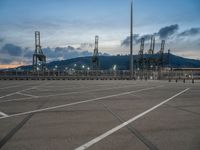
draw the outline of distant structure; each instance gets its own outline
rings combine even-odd
[[[93,55],[92,59],[92,63],[93,67],[92,65],[93,70],[99,70],[100,64],[99,63],[99,59],[98,54],[99,56],[98,51],[98,42],[99,38],[96,34],[95,39],[95,46]]]
[[[161,45],[160,51],[159,52],[160,56],[160,60],[159,61],[160,65],[158,66],[163,67],[164,63],[164,50],[165,44],[165,40],[162,40]]]
[[[151,36],[151,39],[150,48],[148,52],[148,54],[154,54],[155,42],[155,37]]]
[[[33,71],[45,71],[46,67],[46,56],[43,54],[40,43],[40,33],[39,31],[35,31],[35,51],[33,55]]]
[[[172,50],[168,49],[168,59],[167,57],[168,63],[168,68],[172,67],[171,66],[170,61],[170,51]]]
[[[140,49],[138,53],[138,58],[139,56],[138,61],[138,66],[142,71],[144,68],[144,43],[145,39],[143,38],[142,37],[141,42]]]
[[[162,40],[160,50],[156,53],[154,53],[155,43],[155,37],[152,36],[151,39],[150,48],[147,52],[147,54],[144,54],[144,43],[145,39],[143,37],[141,40],[140,51],[139,49],[138,55],[136,60],[134,60],[135,68],[137,68],[138,72],[140,69],[140,71],[147,70],[145,71],[152,70],[160,70],[164,68],[164,61],[167,59],[164,59],[164,56],[165,40]],[[171,51],[168,51],[168,64],[170,63],[169,60],[169,52]]]
[[[130,14],[131,12],[130,19],[130,79],[133,79],[133,4],[131,1],[131,10]]]

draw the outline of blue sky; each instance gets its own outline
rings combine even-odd
[[[23,51],[22,56],[27,50],[33,51],[34,47],[34,31],[39,30],[41,33],[41,42],[43,48],[49,47],[51,50],[57,47],[65,47],[70,46],[91,52],[93,49],[92,45],[94,41],[94,36],[99,34],[100,40],[99,48],[102,53],[117,54],[125,54],[129,53],[128,47],[120,44],[126,39],[129,34],[130,4],[131,0],[0,0],[0,43],[1,49],[7,44],[11,44],[20,47]],[[177,29],[174,29],[173,33],[166,40],[166,49],[171,48],[172,52],[182,56],[194,58],[200,58],[199,50],[200,46],[200,18],[200,0],[133,0],[134,7],[133,11],[134,23],[134,34],[139,34],[140,37],[144,35],[158,33],[160,29],[174,25],[178,25]],[[188,34],[181,37],[177,35],[189,31],[194,28],[195,30],[195,34]],[[134,53],[137,53],[139,45],[135,43],[134,48]],[[159,44],[161,39],[157,36],[157,49],[159,49]],[[21,60],[20,59],[16,59],[15,63]],[[148,38],[145,43],[148,44],[149,40]],[[145,50],[149,50],[147,44]],[[4,55],[8,56],[4,49]]]

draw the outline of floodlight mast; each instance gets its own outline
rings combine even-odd
[[[130,21],[130,79],[133,79],[133,3],[131,0],[131,13],[130,18],[131,16]]]

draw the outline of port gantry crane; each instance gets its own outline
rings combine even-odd
[[[151,39],[150,48],[148,52],[148,54],[154,54],[155,42],[155,37],[151,36]]]
[[[159,61],[159,66],[162,68],[164,64],[164,52],[165,40],[162,40],[161,45],[160,51],[159,52],[160,56]]]
[[[99,59],[98,48],[98,44],[99,36],[96,35],[95,38],[95,43],[94,52],[92,58],[92,69],[95,70],[99,70],[100,69],[99,66],[100,68]]]
[[[149,70],[153,70],[156,65],[157,60],[155,60],[154,56],[153,58],[155,46],[155,38],[156,37],[152,36],[151,37],[150,49],[148,51],[148,57],[146,61],[148,71]]]
[[[40,43],[40,33],[39,31],[35,31],[35,51],[33,55],[33,71],[45,71],[46,67],[46,57],[43,53]]]
[[[144,43],[145,39],[143,38],[141,38],[141,42],[140,49],[138,53],[138,68],[141,70],[145,69],[144,68]]]
[[[150,48],[147,53],[147,54],[144,55],[144,43],[145,39],[143,38],[141,38],[141,40],[140,49],[138,53],[137,60],[134,61],[135,65],[136,63],[136,68],[139,70],[143,71],[144,70],[153,70],[162,69],[164,66],[164,54],[165,40],[162,40],[161,44],[161,48],[160,49],[157,53],[158,54],[154,55],[155,41],[155,37],[152,36],[151,39]]]

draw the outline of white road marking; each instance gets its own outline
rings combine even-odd
[[[36,88],[35,87],[31,87],[31,88],[24,89],[19,91],[8,94],[0,97],[0,99],[3,98],[10,96],[11,96],[20,92],[26,91],[32,89]]]
[[[16,92],[16,94],[23,95],[23,96],[27,96],[37,98],[38,96],[33,95],[24,93],[18,92]]]
[[[14,95],[18,93],[19,93],[33,89],[34,89],[40,86],[41,84],[40,84],[36,86],[34,86],[30,88],[25,89],[11,93],[3,96],[0,96],[0,99],[3,98]],[[42,84],[42,85],[46,85],[51,83],[45,83],[47,84],[43,83]],[[2,100],[0,103],[3,102]]]
[[[15,101],[19,101],[32,99],[37,98],[39,98],[39,96],[35,97],[26,97],[22,98],[12,99],[8,100],[0,101],[0,104],[3,103]]]
[[[0,88],[0,91],[2,89],[6,89],[16,87],[21,87],[18,85],[13,85],[15,86],[11,86]]]
[[[74,150],[84,150],[88,148],[94,144],[105,138],[110,135],[119,130],[127,125],[143,116],[159,107],[164,104],[176,97],[189,90],[191,88],[188,88],[184,90],[165,100],[162,102],[147,110],[142,113],[141,113],[125,122],[117,126],[110,130],[95,138],[85,144],[84,144]]]
[[[37,88],[36,90],[44,92],[42,91],[62,91],[68,89],[76,89],[77,87],[77,86],[70,87],[62,86],[51,86],[54,88],[52,89],[43,89],[47,87],[40,87],[42,89]],[[79,85],[78,86],[78,88],[87,88],[85,86]],[[48,87],[49,88],[49,85]]]
[[[6,89],[16,87],[29,86],[33,87],[32,86],[32,84],[25,84],[21,85],[13,85],[5,87],[1,87],[0,90],[2,89]],[[18,83],[13,82],[16,84]]]
[[[47,91],[51,91],[48,89],[38,89],[38,88],[35,90],[44,92]]]
[[[0,97],[0,99],[6,97],[11,96],[17,93],[15,92],[8,94]]]
[[[97,89],[84,91],[77,91],[66,93],[55,94],[49,95],[40,96],[28,98],[24,98],[12,99],[8,100],[0,101],[0,103],[10,102],[15,101],[19,101],[31,99],[36,98],[52,97],[57,96],[62,96],[72,94],[83,93],[88,92],[92,92],[103,91],[111,89],[117,89],[121,88],[130,87],[134,85],[134,87],[136,83],[131,85],[126,86],[122,87],[124,86],[120,87],[113,87],[101,89]],[[16,94],[15,92],[14,94]]]
[[[61,108],[74,105],[85,103],[91,102],[104,99],[115,97],[126,95],[133,93],[140,92],[142,91],[154,89],[160,87],[164,87],[162,86],[155,86],[157,87],[153,87],[141,89],[133,91],[125,92],[117,94],[105,96],[97,98],[87,100],[75,102],[73,103],[69,103],[61,105],[53,106],[54,107],[49,107],[41,109],[34,110],[26,112],[19,113],[10,115],[6,117],[4,116],[5,117],[0,117],[0,119],[2,119],[12,117],[18,116],[25,115],[33,113],[43,112],[44,111],[51,110],[59,108]]]
[[[4,117],[7,117],[8,115],[2,112],[0,112],[0,115]]]

